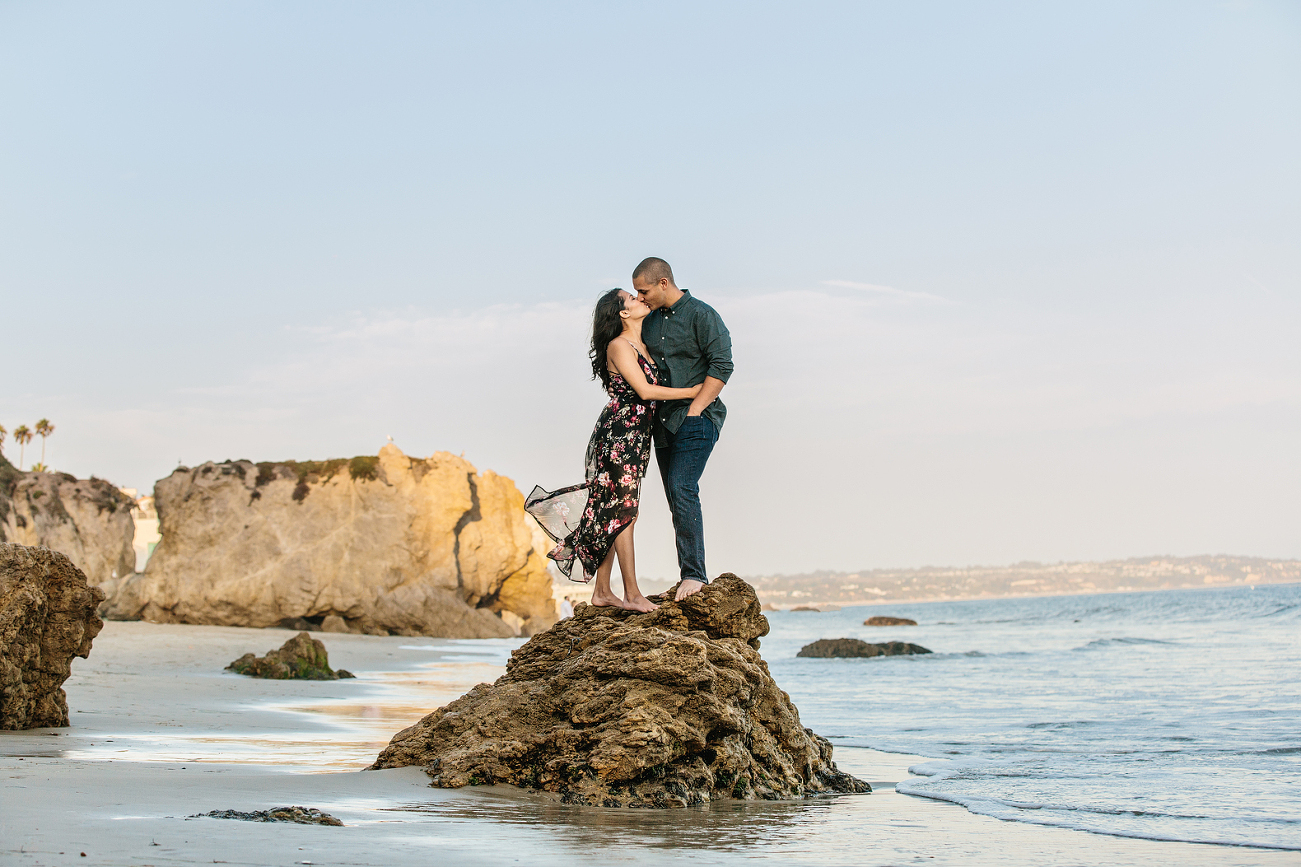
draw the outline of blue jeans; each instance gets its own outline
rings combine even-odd
[[[708,584],[705,562],[703,519],[699,495],[699,481],[719,434],[713,423],[703,416],[687,416],[676,434],[670,434],[668,445],[656,447],[656,455],[674,525],[681,578]]]

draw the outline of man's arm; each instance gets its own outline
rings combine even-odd
[[[688,416],[698,416],[718,397],[725,384],[723,380],[710,376],[706,376],[699,393],[692,401],[687,413]]]
[[[688,411],[688,416],[700,415],[718,396],[733,371],[732,350],[730,334],[718,314],[710,308],[708,314],[697,321],[696,336],[703,356],[707,363],[707,371],[700,393],[693,399]]]

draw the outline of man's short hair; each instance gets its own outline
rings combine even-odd
[[[648,283],[657,283],[666,277],[671,285],[676,286],[673,274],[670,265],[663,259],[656,257],[648,257],[638,264],[632,274],[633,280],[641,280]]]

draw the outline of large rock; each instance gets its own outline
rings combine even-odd
[[[514,652],[504,675],[491,685],[484,683],[395,736],[372,768],[423,765],[437,787],[501,783],[557,794],[564,802],[588,805],[662,807],[696,804],[722,798],[759,799],[804,798],[823,794],[871,791],[867,784],[837,770],[829,743],[802,726],[797,709],[775,683],[757,649],[769,626],[752,587],[730,573],[680,603],[667,602],[647,615],[580,604],[574,614]]]
[[[239,461],[179,469],[154,487],[163,536],[142,574],[127,581],[106,606],[107,617],[161,622],[263,627],[289,622],[352,632],[475,638],[503,637],[542,630],[556,620],[544,538],[523,512],[523,498],[511,480],[488,471],[480,474],[464,459],[442,452],[427,459],[409,458],[390,443],[377,456],[319,462],[254,463]]]
[[[0,541],[33,547],[42,546],[65,554],[87,577],[88,581],[109,596],[135,569],[135,555],[133,547],[134,524],[131,512],[134,502],[111,483],[95,478],[80,480],[69,474],[46,472],[20,472],[0,456]]]
[[[66,696],[62,686],[70,674],[72,657],[88,657],[93,639],[104,625],[94,612],[104,596],[65,555],[46,549],[0,543],[0,729],[10,730],[69,725]]]
[[[797,653],[797,657],[814,658],[867,658],[881,656],[920,654],[927,654],[932,652],[919,645],[898,641],[875,644],[852,638],[840,638],[838,639],[822,639],[806,645]]]

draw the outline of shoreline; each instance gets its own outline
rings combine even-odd
[[[153,864],[272,863],[426,864],[432,854],[469,864],[532,863],[565,865],[616,862],[733,864],[760,858],[815,864],[891,864],[920,857],[939,864],[1048,864],[1147,865],[1154,861],[1206,864],[1295,864],[1296,852],[1118,837],[983,817],[955,804],[897,793],[909,766],[932,758],[836,745],[837,764],[874,785],[874,794],[789,802],[721,802],[675,811],[569,807],[504,785],[451,790],[431,788],[421,768],[361,771],[394,733],[479,682],[496,678],[518,639],[478,641],[322,634],[332,665],[354,671],[356,681],[275,681],[246,678],[221,669],[247,650],[263,653],[293,634],[285,630],[109,622],[88,659],[76,661],[67,688],[73,726],[1,734],[0,769],[5,776],[6,806],[0,818],[5,863]],[[255,810],[288,805],[315,807],[342,819],[344,828],[188,818],[211,810]]]

